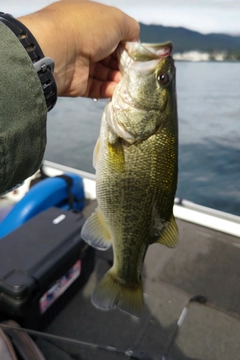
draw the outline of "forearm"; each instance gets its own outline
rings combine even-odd
[[[45,100],[40,82],[29,57],[26,51],[22,46],[17,38],[8,27],[0,22],[0,36],[1,40],[0,55],[0,77],[1,81],[0,94],[0,108],[1,112],[0,131],[0,194],[10,189],[38,170],[44,154],[46,143],[46,120],[47,110]]]

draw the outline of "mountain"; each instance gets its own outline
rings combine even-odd
[[[215,52],[225,51],[229,53],[240,54],[240,36],[234,36],[223,34],[217,34],[213,33],[209,34],[204,34],[181,27],[172,27],[157,25],[148,25],[140,23],[141,32],[140,33],[140,38],[142,42],[152,42],[150,43],[159,42],[172,41],[174,45],[174,52],[182,52],[187,51],[196,50],[204,52]]]

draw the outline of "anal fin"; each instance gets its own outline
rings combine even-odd
[[[173,213],[168,224],[159,237],[155,242],[155,243],[159,243],[165,245],[169,247],[174,247],[177,245],[178,241],[178,229]]]

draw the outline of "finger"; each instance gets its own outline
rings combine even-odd
[[[101,99],[108,98],[112,97],[114,91],[116,87],[117,83],[113,81],[108,81],[104,82],[94,79],[89,79],[89,81],[85,94],[83,94],[83,97],[87,97],[95,99]]]
[[[100,61],[100,63],[106,67],[107,67],[113,70],[118,70],[119,68],[119,62],[117,56],[117,51],[116,53],[116,57],[112,57],[112,56],[106,58]]]
[[[140,26],[138,22],[133,18],[129,16],[124,13],[122,13],[122,14],[124,18],[120,20],[120,22],[119,23],[122,34],[122,36],[121,40],[124,41],[139,41],[140,30]]]
[[[118,70],[113,70],[101,62],[100,63],[92,64],[90,67],[89,79],[90,78],[92,78],[94,80],[98,80],[103,82],[108,81],[120,82],[122,76]]]

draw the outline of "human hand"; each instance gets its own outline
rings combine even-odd
[[[67,96],[74,97],[81,96],[95,98],[102,98],[111,97],[116,85],[121,80],[121,75],[118,68],[118,63],[115,50],[121,41],[137,41],[139,36],[139,25],[135,20],[116,8],[97,3],[91,1],[79,0],[61,0],[35,13],[19,18],[22,23],[29,28],[29,29],[36,38],[45,56],[53,57],[55,64],[54,76],[57,84],[59,96]]]

